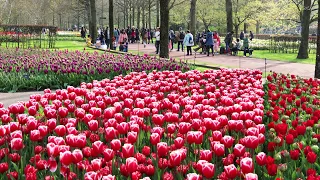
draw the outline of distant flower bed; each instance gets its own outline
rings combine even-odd
[[[0,60],[0,91],[4,92],[11,91],[38,90],[48,88],[63,88],[69,86],[69,85],[76,86],[83,82],[89,82],[93,80],[99,80],[107,78],[112,78],[117,75],[121,74],[125,75],[129,72],[137,71],[170,70],[179,70],[184,71],[189,70],[187,64],[175,62],[174,60],[157,59],[156,57],[144,56],[138,56],[103,54],[74,51],[76,52],[62,51],[36,50],[1,49]]]

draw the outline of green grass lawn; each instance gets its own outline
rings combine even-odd
[[[307,59],[297,59],[297,54],[279,53],[271,53],[267,50],[257,50],[253,51],[253,56],[251,57],[263,59],[266,58],[269,60],[276,60],[290,62],[300,63],[311,64],[315,64],[316,55],[314,54],[309,54],[309,58]],[[243,56],[242,52],[240,52],[239,56]]]

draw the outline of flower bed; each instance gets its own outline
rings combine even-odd
[[[130,74],[126,76],[118,76],[111,80],[107,79],[90,83],[82,83],[80,88],[69,87],[64,90],[57,90],[55,94],[46,89],[44,95],[32,95],[29,101],[23,104],[19,103],[11,105],[8,109],[0,107],[0,115],[2,123],[0,127],[1,148],[0,178],[9,177],[24,179],[62,179],[66,177],[70,179],[126,179],[130,177],[134,179],[195,179],[210,178],[231,179],[236,178],[257,179],[258,175],[263,179],[270,178],[258,164],[265,165],[267,157],[262,148],[265,141],[265,128],[262,121],[263,115],[264,92],[261,81],[262,75],[261,71],[237,70],[227,70],[213,71],[201,73],[197,71],[191,71],[184,73],[176,71],[153,72],[149,74],[143,72]]]
[[[268,81],[266,85],[266,99],[269,99],[265,103],[266,112],[265,123],[268,128],[268,133],[266,134],[267,144],[266,149],[271,157],[275,158],[271,160],[279,166],[280,166],[278,174],[284,177],[295,179],[319,179],[320,166],[318,157],[319,153],[320,132],[319,131],[320,106],[319,95],[319,81],[312,79],[302,79],[298,78],[293,75],[289,76],[274,74],[268,76]]]
[[[176,62],[173,60],[157,59],[156,57],[142,56],[138,56],[120,55],[116,56],[111,54],[104,54],[81,52],[58,51],[40,50],[16,50],[1,49],[0,60],[0,91],[4,92],[11,91],[34,90],[38,90],[48,88],[56,89],[61,88],[65,88],[70,85],[73,86],[77,86],[82,82],[90,82],[93,80],[100,80],[106,78],[112,78],[117,75],[121,74],[125,75],[129,72],[136,71],[145,71],[149,72],[153,70],[180,70],[184,71],[189,70],[187,64]]]

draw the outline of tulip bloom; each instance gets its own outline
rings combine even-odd
[[[254,168],[252,159],[248,157],[244,158],[240,161],[240,166],[241,170],[244,174],[251,173],[253,172]]]

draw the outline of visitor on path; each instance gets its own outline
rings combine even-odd
[[[250,33],[250,41],[252,41],[254,37],[254,36],[251,30]]]
[[[143,41],[144,47],[145,49],[146,47],[146,46],[148,39],[148,33],[146,29],[143,29],[142,34]]]
[[[119,35],[119,30],[118,32],[117,28],[114,28],[114,32],[115,42],[118,43],[120,34]],[[117,44],[116,45],[117,47]]]
[[[226,36],[224,41],[226,45],[226,52],[228,53],[232,52],[230,50],[232,49],[230,49],[232,44],[233,38],[233,36],[234,32],[232,31],[230,32],[228,32]]]
[[[108,27],[106,27],[106,29],[104,33],[106,45],[107,45],[107,49],[110,48],[111,48],[110,37],[110,32]]]
[[[240,36],[240,40],[243,40],[244,38],[244,31],[241,31]]]
[[[252,50],[249,49],[249,42],[248,35],[245,35],[245,37],[243,41],[244,53],[244,57],[246,57],[246,53],[249,53],[249,57],[253,56],[252,55]]]
[[[122,28],[119,38],[119,42],[117,43],[122,44],[127,41],[128,37],[125,30],[123,29]]]
[[[160,29],[158,26],[155,33],[156,43],[155,42],[156,50],[156,54],[160,53],[159,52],[160,46]]]
[[[171,49],[170,49],[172,52],[174,44],[176,37],[176,36],[173,30],[170,30],[169,35],[169,37],[171,45],[170,44]]]
[[[138,28],[136,28],[135,33],[135,41],[139,43],[140,41],[140,33]]]
[[[184,46],[183,42],[185,37],[185,34],[182,30],[182,28],[180,28],[179,37],[178,43],[178,47],[177,51],[180,51],[180,44],[181,46],[182,53],[184,50]]]
[[[103,29],[101,29],[99,37],[99,39],[101,43],[101,45],[105,45],[105,37]]]
[[[240,39],[237,39],[234,46],[233,45],[232,52],[235,57],[237,55],[239,50],[240,50],[241,46]]]
[[[221,41],[220,38],[219,33],[218,35],[217,31],[214,31],[214,50],[215,54],[219,54]]]
[[[194,46],[194,40],[193,36],[188,29],[186,36],[185,34],[185,37],[183,43],[186,47],[187,45],[187,56],[192,55],[192,46]]]
[[[131,43],[135,43],[136,35],[135,29],[133,28],[132,27],[131,34]]]
[[[213,34],[208,28],[206,36],[206,44],[207,56],[209,56],[210,50],[211,49],[213,57],[214,55],[214,49],[213,51],[214,43],[213,38]]]

